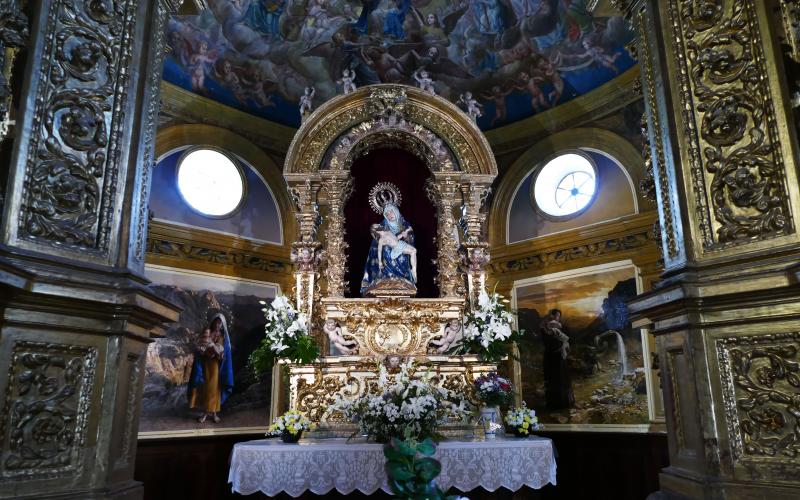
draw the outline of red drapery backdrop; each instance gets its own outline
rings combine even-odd
[[[436,256],[436,247],[434,240],[436,233],[436,213],[424,190],[425,181],[432,175],[424,163],[411,153],[398,149],[377,149],[357,159],[352,165],[351,174],[354,180],[354,190],[345,207],[345,239],[348,244],[348,263],[349,297],[360,297],[360,286],[365,264],[372,238],[369,232],[369,225],[382,221],[382,216],[375,213],[369,205],[368,196],[370,189],[379,182],[391,182],[398,186],[402,195],[402,202],[399,208],[403,216],[413,227],[418,260],[418,298],[438,297],[438,290],[433,281],[436,271],[432,261]]]

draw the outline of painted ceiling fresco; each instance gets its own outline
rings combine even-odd
[[[635,64],[623,46],[633,38],[622,17],[595,17],[587,11],[587,0],[386,0],[207,0],[208,8],[197,15],[173,17],[168,26],[169,53],[163,77],[172,84],[282,124],[298,127],[300,119],[297,103],[306,86],[315,86],[315,106],[341,92],[342,70],[349,69],[355,73],[358,86],[384,82],[414,84],[415,72],[426,70],[434,81],[437,93],[456,102],[461,94],[470,91],[484,108],[478,124],[486,130],[510,123],[553,107],[596,88]]]

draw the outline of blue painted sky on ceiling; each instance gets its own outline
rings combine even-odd
[[[169,54],[164,67],[164,79],[183,88],[273,121],[295,127],[299,125],[298,101],[306,86],[315,86],[315,106],[341,92],[341,71],[351,69],[359,86],[377,83],[414,83],[414,72],[426,70],[435,82],[437,93],[455,102],[463,92],[471,92],[484,108],[478,122],[482,129],[487,130],[520,120],[575,98],[607,82],[636,64],[623,46],[634,37],[621,17],[595,17],[587,12],[586,0],[467,0],[460,3],[444,0],[208,0],[209,8],[197,15],[172,17],[168,27]]]

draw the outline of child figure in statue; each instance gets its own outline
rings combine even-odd
[[[218,314],[213,317],[209,326],[202,331],[198,339],[188,387],[189,408],[201,411],[201,415],[197,420],[203,424],[210,416],[214,423],[220,422],[219,413],[222,405],[233,390],[233,367],[231,357],[230,341],[225,320],[223,314]]]
[[[414,245],[414,238],[413,229],[403,217],[395,204],[387,202],[383,205],[383,219],[381,223],[372,225],[370,229],[373,237],[370,248],[361,285],[362,296],[373,286],[383,280],[394,279],[406,280],[411,284],[415,285],[417,281],[417,251]]]
[[[378,259],[379,269],[383,270],[384,266],[383,257],[383,248],[387,247],[391,249],[392,260],[401,255],[408,255],[411,257],[412,275],[416,282],[416,249],[408,244],[403,240],[410,234],[411,228],[407,228],[396,235],[388,230],[383,230],[381,224],[373,224],[371,227],[371,233],[378,243]]]

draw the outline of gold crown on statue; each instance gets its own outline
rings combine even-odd
[[[397,207],[399,207],[402,201],[402,197],[399,189],[395,184],[388,182],[381,182],[372,187],[369,193],[369,203],[373,210],[380,215],[382,215],[385,205],[390,203]]]

